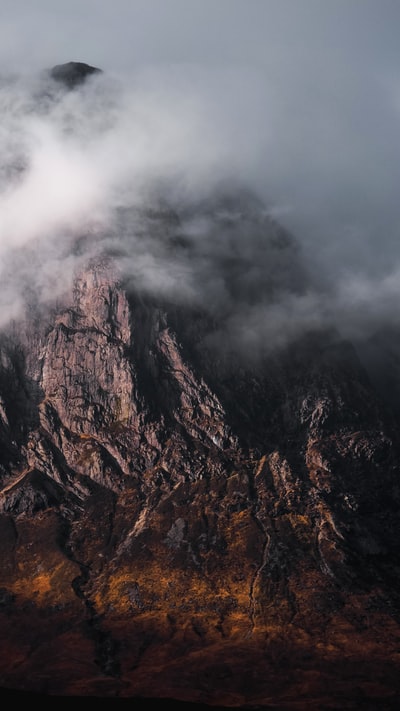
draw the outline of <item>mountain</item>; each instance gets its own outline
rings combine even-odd
[[[49,74],[52,79],[62,84],[71,90],[84,83],[87,79],[89,77],[103,71],[98,68],[82,62],[76,62],[72,61],[64,64],[57,65],[51,68]]]
[[[5,694],[29,692],[41,697],[106,698],[211,707],[302,709],[395,709],[400,699],[399,492],[400,447],[398,410],[355,346],[330,327],[310,329],[283,340],[280,324],[273,330],[258,317],[288,294],[294,299],[306,293],[309,281],[296,239],[274,220],[257,197],[233,184],[204,199],[179,206],[153,193],[143,205],[119,209],[115,238],[105,241],[86,233],[75,240],[74,251],[82,255],[69,287],[44,304],[29,295],[25,311],[2,328],[0,344],[0,682]],[[166,275],[181,276],[166,288]],[[126,250],[134,227],[133,254]],[[199,225],[208,239],[197,240]],[[154,261],[147,271],[149,248]],[[256,338],[249,332],[259,322]]]

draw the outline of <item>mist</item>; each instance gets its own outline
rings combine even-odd
[[[211,5],[189,11],[178,0],[170,3],[169,21],[163,13],[149,31],[155,7],[142,10],[131,60],[126,61],[127,39],[119,24],[121,47],[113,40],[108,54],[101,55],[96,37],[87,40],[82,57],[71,56],[68,40],[58,48],[45,42],[43,52],[34,51],[30,68],[15,52],[3,48],[3,71],[0,81],[0,275],[0,327],[21,316],[31,299],[47,304],[67,291],[76,272],[100,249],[114,255],[129,286],[144,293],[205,310],[223,323],[223,337],[244,350],[273,352],[313,330],[332,329],[345,338],[364,341],[383,328],[398,327],[400,252],[399,240],[400,100],[394,27],[399,10],[393,2],[340,3],[325,10],[311,0],[297,3],[254,3],[248,12],[240,1],[230,14],[226,2],[217,3],[206,48],[202,47]],[[50,64],[73,59],[86,61],[89,50],[101,72],[70,92],[49,77]],[[48,29],[55,20],[45,2],[31,20]],[[98,22],[112,22],[105,9],[101,8]],[[139,29],[146,26],[150,45],[145,44]],[[184,28],[179,33],[173,21],[179,15]],[[70,22],[79,10],[71,4]]]

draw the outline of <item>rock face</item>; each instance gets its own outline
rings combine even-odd
[[[292,709],[395,708],[400,694],[399,674],[400,610],[399,587],[399,478],[400,450],[398,414],[369,378],[352,345],[329,333],[307,334],[276,352],[265,351],[256,360],[221,345],[230,304],[243,291],[252,302],[257,296],[245,283],[250,266],[234,262],[235,232],[224,232],[232,247],[229,268],[220,256],[220,274],[230,274],[232,293],[218,312],[135,287],[112,254],[98,253],[76,275],[72,289],[43,315],[32,312],[2,333],[0,348],[0,683],[4,688],[74,697],[166,698],[218,706]],[[282,270],[295,290],[301,289],[300,264],[289,259],[294,247],[289,237],[269,219],[244,221],[240,230],[255,231],[268,245],[268,264],[295,265]],[[177,218],[172,211],[149,216],[155,234],[164,229],[170,249],[181,250],[190,264],[191,242],[170,240],[170,226]],[[275,291],[273,267],[263,282],[267,299]],[[239,197],[224,205],[224,220],[238,208]],[[203,281],[207,271],[194,275]]]
[[[395,691],[399,634],[398,613],[398,477],[399,455],[398,430],[378,398],[350,345],[310,338],[251,369],[227,367],[189,340],[197,314],[158,303],[127,290],[109,256],[93,260],[76,278],[71,298],[61,305],[42,332],[28,323],[3,339],[1,377],[1,634],[1,681],[5,687],[71,696],[165,697],[230,706],[267,704],[271,697],[288,706],[301,698],[309,708],[327,708],[328,697],[346,697],[357,670],[358,682],[355,698],[390,699]]]

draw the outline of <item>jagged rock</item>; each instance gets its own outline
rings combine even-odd
[[[4,604],[0,613],[18,615],[17,627],[2,623],[2,635],[20,656],[34,635],[37,653],[15,669],[8,654],[1,658],[2,677],[8,687],[27,688],[52,694],[81,695],[162,696],[227,705],[264,703],[271,693],[269,678],[273,673],[275,697],[300,693],[304,674],[312,673],[315,639],[324,656],[323,683],[337,674],[337,655],[353,660],[362,637],[364,669],[379,668],[383,679],[373,693],[391,688],[382,670],[393,657],[398,636],[396,578],[398,567],[398,445],[377,397],[351,349],[306,341],[296,344],[296,369],[291,368],[291,354],[240,374],[243,379],[220,381],[221,370],[197,356],[190,362],[187,323],[165,307],[129,293],[111,258],[100,258],[77,275],[71,297],[65,299],[42,338],[31,341],[38,354],[19,361],[36,367],[19,374],[20,382],[36,379],[31,398],[22,399],[13,426],[26,434],[26,445],[19,450],[26,463],[11,463],[3,478],[2,513],[18,532],[10,540],[20,565],[26,568],[24,542],[31,540],[41,558],[41,575],[53,582],[47,590],[28,572],[33,591],[22,590],[19,572],[9,561],[0,577]],[[2,406],[3,436],[11,438],[10,401]],[[282,687],[281,660],[289,657],[294,679]],[[374,625],[379,622],[387,649],[377,652]],[[27,620],[27,603],[42,618],[40,630]],[[323,693],[318,679],[311,684],[310,696]],[[369,623],[360,628],[360,615],[368,615]],[[237,394],[244,422],[241,430]],[[86,664],[75,666],[77,654]],[[29,335],[21,339],[29,348]],[[41,545],[46,530],[46,549]]]
[[[64,498],[64,493],[63,488],[52,479],[48,477],[42,472],[35,470],[30,470],[21,474],[15,482],[12,482],[2,489],[0,504],[0,510],[6,513],[11,513],[17,515],[22,513],[31,515],[43,510],[53,507],[59,507]]]
[[[305,283],[294,240],[260,212],[258,202],[237,195],[203,205],[201,217],[212,223],[213,241],[204,249],[181,228],[195,219],[194,209],[182,218],[173,208],[144,209],[139,232],[157,245],[157,257],[168,265],[171,255],[188,270],[196,250],[201,251],[192,283],[200,285],[215,258],[221,282],[207,284],[225,297],[205,308],[195,300],[184,303],[128,279],[115,252],[91,257],[75,276],[73,287],[40,317],[22,319],[3,333],[0,354],[0,683],[6,688],[72,697],[149,698],[234,707],[328,710],[345,698],[344,708],[357,708],[363,699],[371,699],[371,708],[385,708],[399,695],[399,480],[400,448],[398,415],[367,376],[354,347],[330,332],[306,334],[275,352],[261,348],[256,358],[225,337],[239,299],[254,303],[259,285],[262,300],[275,297],[282,287],[301,293]],[[71,63],[55,76],[73,86],[93,70]],[[238,245],[246,234],[253,235],[246,264],[237,259]],[[233,251],[230,259],[213,244],[218,233]],[[257,257],[248,288],[252,244]]]

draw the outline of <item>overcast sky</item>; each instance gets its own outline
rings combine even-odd
[[[2,0],[0,8],[0,71],[30,74],[69,60],[85,62],[103,69],[110,76],[133,82],[140,96],[151,97],[154,119],[159,105],[164,128],[160,131],[154,121],[152,138],[164,134],[155,148],[169,161],[169,146],[179,155],[179,143],[194,171],[218,156],[237,176],[255,187],[285,225],[294,231],[317,266],[337,280],[347,269],[357,278],[362,292],[390,292],[390,309],[396,308],[400,263],[400,41],[400,0],[112,0],[70,0],[61,3],[48,0]],[[86,185],[91,175],[82,170],[79,176]],[[16,200],[12,215],[22,212]],[[45,158],[55,160],[55,152],[48,151]],[[170,120],[175,108],[180,121]]]
[[[382,246],[395,248],[400,224],[399,190],[400,154],[400,2],[396,0],[112,0],[70,0],[61,3],[50,0],[2,0],[0,10],[0,65],[7,71],[30,71],[72,60],[87,62],[115,75],[151,72],[163,83],[186,80],[212,107],[214,122],[224,124],[232,143],[232,151],[242,152],[243,173],[258,177],[261,188],[272,201],[279,203],[286,220],[306,233],[324,230],[334,240],[336,230],[344,230],[353,239],[348,258],[357,259],[359,241],[367,251],[374,250],[374,241],[380,233],[378,262],[385,262]]]

